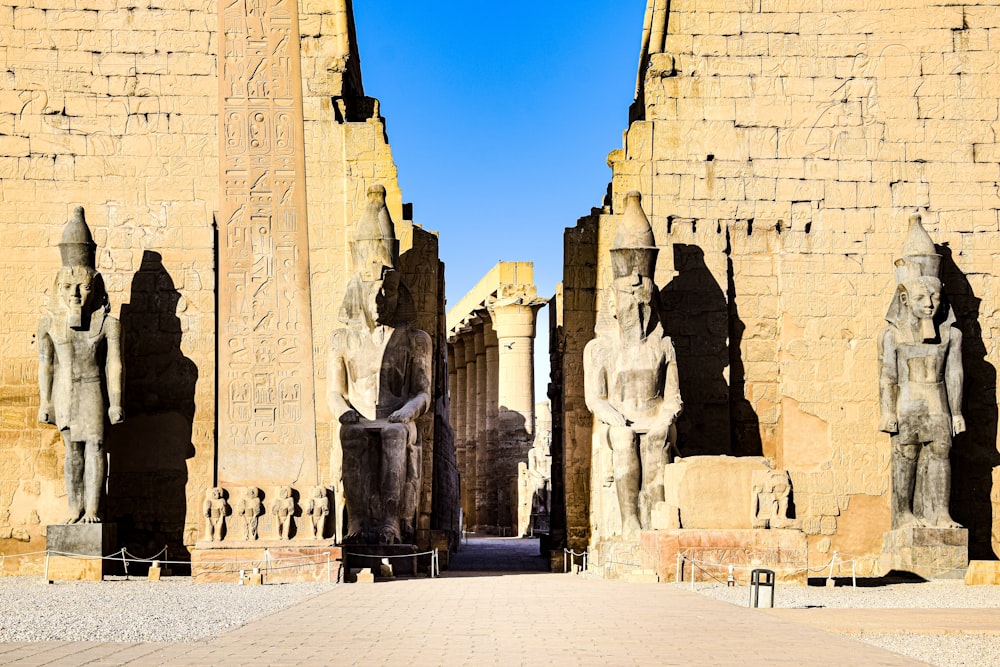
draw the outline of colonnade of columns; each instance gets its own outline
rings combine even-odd
[[[514,535],[518,529],[518,463],[526,461],[534,439],[534,342],[536,313],[547,301],[536,297],[534,284],[517,284],[493,289],[462,312],[449,312],[449,387],[458,464],[461,481],[461,497],[465,529],[494,534]],[[510,273],[508,265],[519,267],[521,276],[531,275],[531,265],[526,263],[500,263],[486,278]],[[468,305],[464,299],[458,306]]]

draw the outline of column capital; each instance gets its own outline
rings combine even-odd
[[[536,312],[548,302],[543,298],[534,298],[529,300],[520,300],[508,303],[496,302],[490,306],[490,312],[493,322],[493,327],[498,338],[525,337],[533,338],[535,334]]]

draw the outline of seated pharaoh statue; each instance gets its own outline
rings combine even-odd
[[[611,250],[613,311],[617,325],[600,330],[597,337],[588,343],[584,352],[585,404],[601,424],[595,441],[611,448],[614,480],[621,516],[623,537],[637,540],[640,530],[651,528],[651,513],[656,504],[664,500],[663,470],[676,446],[676,421],[682,410],[674,348],[671,339],[665,333],[659,316],[658,293],[653,277],[658,252],[649,222],[641,207],[639,192],[626,194],[625,210]]]
[[[348,522],[344,543],[393,544],[413,540],[420,469],[421,452],[416,420],[430,408],[432,342],[427,333],[412,326],[416,311],[409,290],[400,278],[398,242],[385,200],[385,188],[378,184],[368,189],[368,202],[350,245],[355,272],[347,286],[340,317],[345,326],[333,332],[329,355],[328,402],[340,425],[339,440],[342,457],[342,485]]]

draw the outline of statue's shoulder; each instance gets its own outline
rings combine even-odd
[[[108,315],[104,317],[103,330],[108,337],[117,338],[121,336],[121,325],[120,320],[112,316]]]
[[[427,332],[421,329],[408,325],[407,327],[408,335],[411,341],[418,342],[421,344],[431,345],[431,337]]]

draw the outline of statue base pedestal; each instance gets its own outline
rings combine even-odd
[[[331,539],[310,542],[269,540],[248,541],[238,540],[219,542],[199,541],[191,552],[191,569],[193,581],[197,583],[214,582],[240,583],[241,569],[248,578],[255,568],[259,568],[263,583],[337,582],[340,570],[341,550]]]
[[[111,555],[117,548],[117,535],[116,524],[95,523],[91,524],[55,524],[46,526],[46,549],[51,552],[59,552],[66,555],[50,554],[47,559],[47,581],[102,581],[105,575],[118,571],[116,563],[101,557]]]
[[[418,546],[408,544],[381,545],[357,544],[342,544],[345,571],[347,575],[347,581],[353,581],[353,577],[359,569],[370,568],[376,577],[385,576],[381,574],[382,559],[387,557],[392,569],[392,576],[403,575],[429,575],[431,559],[430,555],[426,553],[418,556]]]
[[[894,570],[913,573],[926,579],[963,579],[968,565],[968,530],[961,528],[934,528],[909,526],[904,528],[888,531],[883,535],[883,547],[879,562],[881,572],[886,573]]]
[[[676,529],[642,531],[639,541],[605,540],[597,545],[597,559],[591,558],[589,569],[606,578],[627,578],[643,572],[655,572],[660,582],[675,582],[678,577],[678,553],[691,559],[683,564],[682,580],[689,581],[692,575],[692,560],[695,580],[707,580],[710,576],[725,582],[728,578],[730,565],[734,566],[733,575],[736,582],[745,583],[749,581],[751,570],[757,568],[773,570],[778,580],[805,584],[807,580],[808,551],[806,536],[802,531],[793,529]]]

